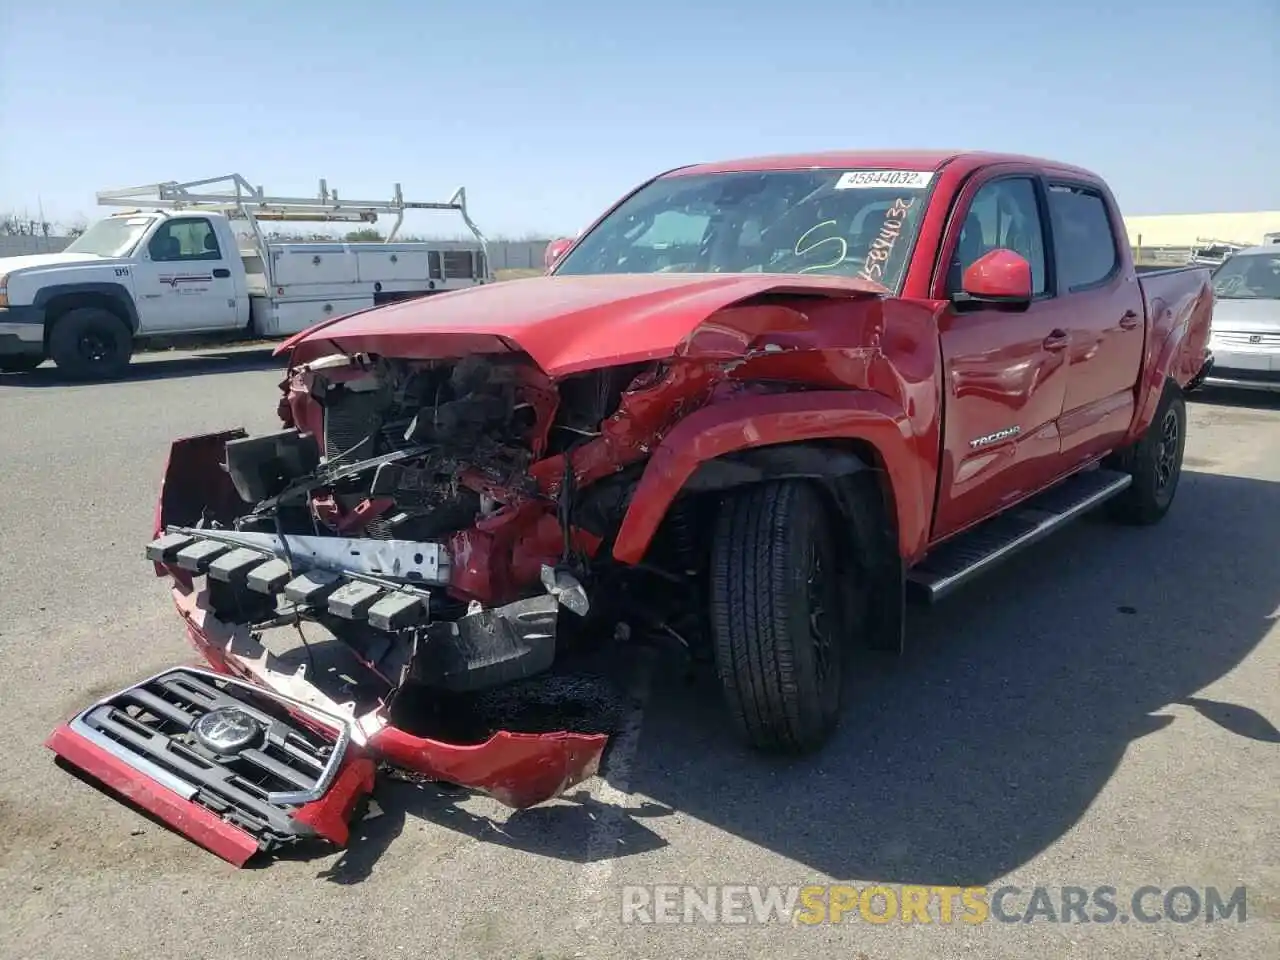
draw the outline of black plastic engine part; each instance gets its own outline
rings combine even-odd
[[[238,494],[247,503],[257,503],[281,492],[290,482],[313,472],[319,464],[319,448],[313,436],[301,434],[297,429],[288,429],[273,433],[231,440],[225,444],[225,466]]]
[[[475,691],[515,681],[548,670],[555,659],[558,604],[554,597],[544,595],[468,614],[453,622],[435,622],[421,631],[410,668],[410,679],[428,687],[454,692]]]

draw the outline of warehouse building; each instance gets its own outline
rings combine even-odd
[[[1129,241],[1137,259],[1146,262],[1183,263],[1190,259],[1194,252],[1211,247],[1230,249],[1261,244],[1280,237],[1280,210],[1255,212],[1132,216],[1124,218]]]

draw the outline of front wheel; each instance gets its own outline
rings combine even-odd
[[[1186,435],[1186,405],[1182,391],[1171,383],[1166,389],[1152,421],[1139,441],[1119,455],[1111,465],[1133,477],[1131,485],[1110,501],[1108,511],[1112,519],[1129,525],[1151,525],[1163,518],[1172,504],[1181,476]]]
[[[729,494],[718,514],[712,546],[710,611],[715,661],[731,717],[741,736],[756,749],[795,754],[808,752],[822,745],[833,731],[840,711],[846,640],[838,572],[841,568],[834,517],[818,488],[810,482],[788,480],[750,486]]]
[[[49,337],[49,351],[57,366],[64,375],[75,380],[116,379],[123,375],[130,362],[132,351],[132,338],[128,326],[111,312],[100,308],[86,307],[69,311],[56,320]]]

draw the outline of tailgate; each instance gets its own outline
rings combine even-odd
[[[45,744],[63,760],[221,858],[241,866],[255,854],[307,839],[320,839],[341,846],[348,840],[347,823],[359,800],[372,790],[375,766],[352,742],[349,723],[245,682],[198,669],[176,668],[124,689],[88,707],[53,732]]]

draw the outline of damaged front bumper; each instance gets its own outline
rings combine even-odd
[[[573,579],[546,567],[542,580],[547,593],[489,609],[474,601],[462,617],[433,622],[430,617],[430,588],[448,584],[448,554],[438,543],[326,537],[284,536],[172,526],[147,547],[147,556],[161,572],[174,570],[186,580],[205,575],[210,610],[263,622],[287,621],[297,616],[330,618],[335,624],[367,626],[376,638],[363,653],[370,666],[396,687],[408,680],[423,681],[442,691],[465,692],[516,680],[547,670],[555,660],[557,613],[561,605],[585,614],[586,594]],[[401,641],[393,651],[392,637]]]
[[[187,627],[189,639],[215,670],[238,676],[307,705],[336,714],[351,724],[353,742],[384,762],[430,779],[470,788],[519,810],[550,800],[597,772],[608,735],[559,732],[540,734],[498,731],[480,743],[457,744],[414,735],[390,724],[385,706],[360,715],[354,702],[338,703],[309,680],[305,666],[289,670],[244,626],[225,623],[211,614],[206,594],[178,585],[172,587],[173,600]]]
[[[324,608],[329,614],[392,632],[416,623],[414,651],[388,683],[393,696],[400,683],[426,674],[443,690],[462,691],[546,669],[554,657],[557,607],[579,607],[582,589],[547,571],[546,594],[487,610],[474,603],[466,615],[451,621],[425,622],[425,605],[405,601],[414,595],[356,565],[349,575],[329,575],[298,539],[298,576],[277,570],[279,544],[266,539],[246,545],[245,535],[172,528],[148,547],[148,559],[173,577],[172,596],[193,645],[210,666],[208,670],[174,670],[129,687],[87,708],[51,734],[46,745],[70,764],[156,816],[203,847],[240,866],[254,855],[309,837],[345,846],[349,820],[360,799],[371,791],[377,762],[489,795],[512,808],[525,808],[550,800],[596,773],[608,739],[607,734],[494,732],[480,743],[453,743],[413,734],[390,723],[387,698],[366,710],[323,689],[324,679],[287,666],[264,646],[252,625],[220,618],[213,598],[216,591],[267,584],[263,594],[285,609]],[[198,740],[201,719],[222,707],[249,717],[263,730],[264,743],[213,756]],[[277,752],[301,737],[311,737],[313,757],[294,760],[306,769],[281,769]]]

